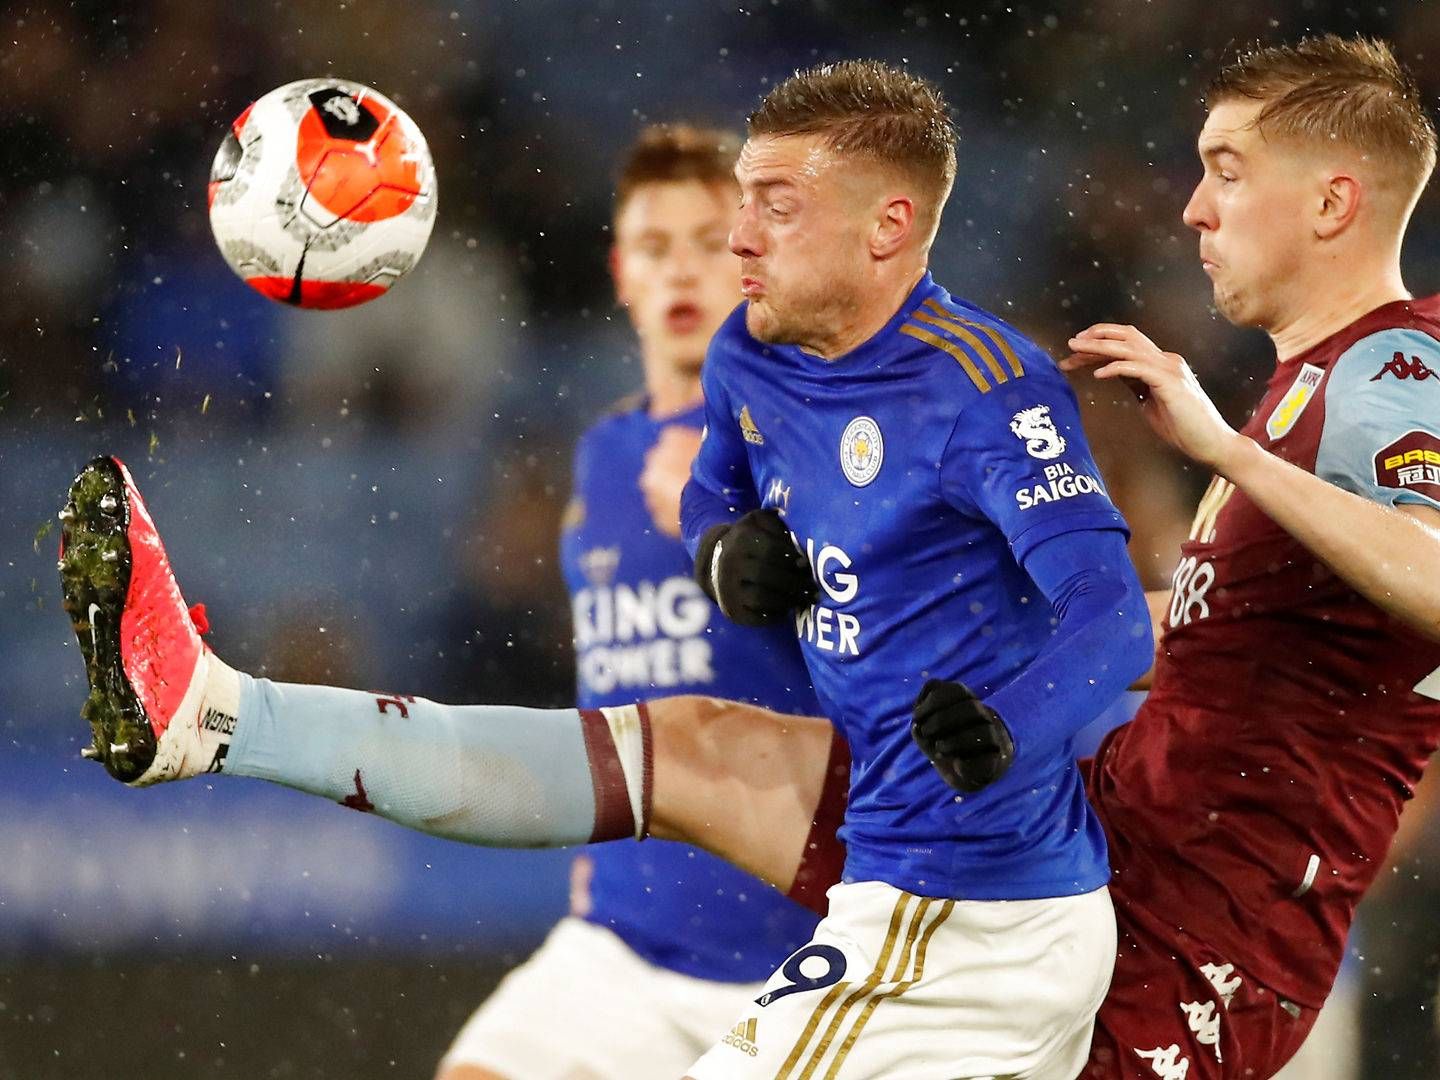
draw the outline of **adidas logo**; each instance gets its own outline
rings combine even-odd
[[[755,1043],[757,1026],[757,1018],[751,1018],[736,1024],[728,1034],[721,1040],[723,1044],[731,1046],[753,1058],[758,1055],[758,1048]],[[742,419],[747,415],[742,412]]]
[[[738,420],[742,435],[746,442],[756,445],[764,445],[765,440],[752,418],[747,404],[742,406]]]

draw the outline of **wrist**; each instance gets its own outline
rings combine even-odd
[[[1253,439],[1235,431],[1227,441],[1222,451],[1211,464],[1213,472],[1229,480],[1238,487],[1245,487],[1245,478],[1269,455]]]
[[[715,603],[719,603],[714,583],[713,568],[715,549],[724,536],[733,526],[728,523],[722,523],[711,527],[702,534],[697,548],[694,569],[694,577],[704,593]]]

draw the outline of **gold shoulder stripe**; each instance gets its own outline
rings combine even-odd
[[[957,313],[948,310],[932,298],[925,303],[927,307],[941,317],[949,321],[970,327],[984,334],[998,349],[1009,365],[1014,376],[1018,378],[1024,374],[1023,365],[1007,340],[993,328],[964,318]]]
[[[907,980],[895,983],[891,988],[873,995],[865,1006],[841,1045],[824,1080],[834,1080],[846,1057],[857,1040],[873,1012],[883,1000],[893,997],[898,997],[923,979],[925,960],[930,941],[941,924],[945,922],[953,910],[955,901],[947,900],[942,903],[938,916],[931,921],[922,934],[916,951],[913,975]],[[906,964],[897,973],[897,977],[904,972]]]
[[[998,361],[992,349],[980,340],[978,336],[965,326],[955,322],[933,316],[917,310],[913,317],[939,328],[959,338],[971,347],[986,365],[992,377],[997,384],[1006,381],[1008,377]]]
[[[899,332],[928,344],[948,354],[957,360],[980,392],[985,393],[991,389],[990,385],[974,362],[958,345],[927,330],[907,323],[899,327]]]
[[[776,1075],[775,1080],[789,1080],[794,1069],[800,1061],[821,1020],[832,1004],[850,987],[851,983],[843,981],[836,984],[817,1005],[787,1058]],[[862,986],[878,985],[888,964],[899,930],[900,924],[911,894],[901,892],[894,908],[883,947],[875,968]],[[813,1063],[804,1075],[808,1075],[813,1069]]]
[[[886,974],[895,941],[889,938],[873,972],[860,986],[849,995],[836,1011],[804,1070],[797,1080],[810,1080],[821,1065],[852,1007],[866,1000],[884,981],[894,982],[900,979],[909,965],[914,943],[925,914],[934,901],[928,898],[916,898],[918,902],[909,920],[903,946],[900,951],[894,973],[887,979]],[[901,898],[909,900],[909,893]]]

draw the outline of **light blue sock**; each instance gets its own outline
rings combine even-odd
[[[423,832],[482,845],[509,847],[562,846],[635,835],[646,777],[644,755],[626,750],[627,730],[641,731],[636,708],[605,711],[629,715],[617,731],[615,716],[573,709],[531,709],[508,706],[452,706],[418,698],[390,696],[329,687],[278,683],[241,674],[239,718],[223,761],[223,772],[262,778],[372,812]]]

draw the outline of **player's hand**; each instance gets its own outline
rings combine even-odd
[[[1222,475],[1229,475],[1229,461],[1244,450],[1247,439],[1227,424],[1199,384],[1191,368],[1180,355],[1163,351],[1133,326],[1100,323],[1083,330],[1068,341],[1074,353],[1060,362],[1061,370],[1072,371],[1095,365],[1094,377],[1101,379],[1123,378],[1135,391],[1147,420],[1160,437],[1191,458]]]
[[[818,588],[804,554],[798,548],[778,512],[769,508],[751,511],[731,524],[713,526],[703,537],[697,553],[695,576],[700,585],[730,620],[743,625],[761,626],[786,618],[795,608],[812,603],[818,597]]]
[[[924,686],[913,707],[911,737],[950,787],[965,793],[978,792],[1004,775],[1013,761],[1015,750],[1012,736],[1001,717],[963,684],[931,678]]]
[[[654,524],[663,534],[676,538],[680,536],[680,503],[682,490],[689,478],[692,464],[700,448],[701,434],[697,429],[681,424],[670,424],[662,430],[655,444],[647,453],[639,481],[639,486]]]

